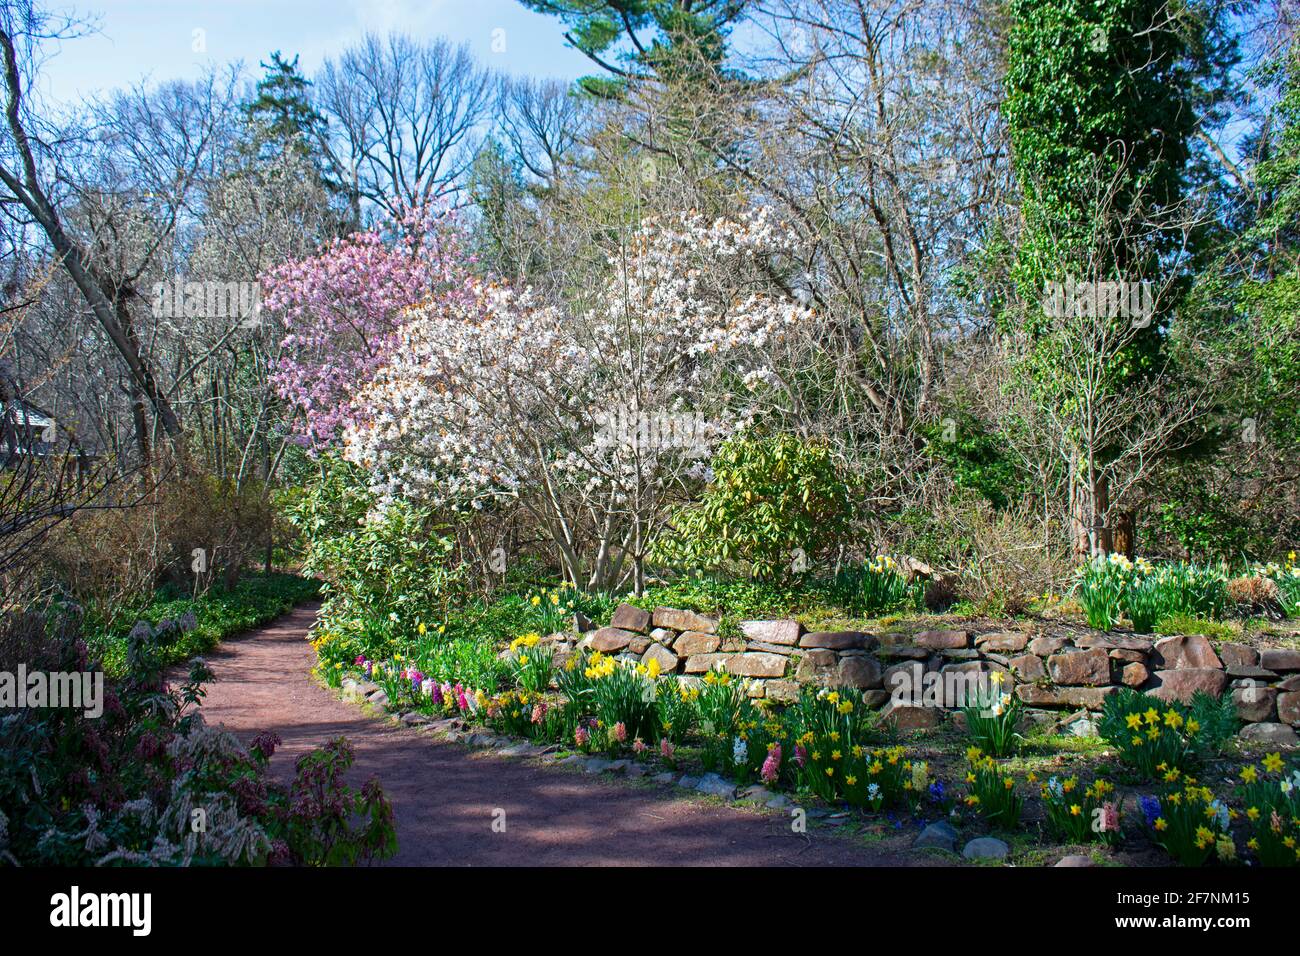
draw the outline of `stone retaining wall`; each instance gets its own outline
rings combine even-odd
[[[1230,690],[1246,727],[1242,736],[1282,744],[1296,742],[1294,727],[1300,726],[1300,650],[1226,643],[1217,648],[1200,635],[1153,638],[1088,630],[1068,638],[1027,631],[946,629],[915,632],[805,631],[797,620],[740,621],[738,637],[719,635],[719,617],[663,606],[651,612],[625,604],[616,609],[609,626],[574,634],[553,634],[547,638],[561,661],[578,646],[641,662],[658,661],[662,672],[700,677],[715,667],[750,680],[750,695],[788,702],[797,698],[801,684],[860,688],[869,705],[881,708],[905,730],[937,726],[945,712],[963,705],[964,689],[996,672],[1031,710],[1099,710],[1105,698],[1125,686],[1185,702],[1199,689],[1217,697]]]

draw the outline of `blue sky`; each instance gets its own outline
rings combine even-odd
[[[205,67],[241,60],[252,74],[260,73],[257,64],[277,48],[289,56],[300,53],[302,70],[310,76],[325,58],[336,54],[369,30],[405,32],[417,37],[445,36],[457,42],[467,42],[478,59],[502,72],[571,79],[594,71],[592,63],[564,43],[560,21],[528,11],[515,0],[78,0],[49,0],[50,9],[72,11],[95,19],[99,32],[70,41],[44,66],[43,92],[57,101],[72,103],[87,95],[150,80],[197,78]],[[504,51],[494,52],[494,37],[504,41]]]

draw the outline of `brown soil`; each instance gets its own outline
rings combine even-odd
[[[202,709],[209,724],[224,726],[246,742],[259,730],[275,731],[284,741],[272,764],[282,776],[291,771],[294,758],[333,737],[345,735],[355,748],[354,786],[377,774],[395,809],[399,849],[392,863],[399,865],[677,865],[810,866],[843,865],[894,866],[935,864],[939,860],[907,851],[905,836],[869,847],[810,825],[808,834],[792,833],[788,816],[724,806],[674,794],[670,790],[600,779],[467,749],[362,712],[310,678],[313,654],[306,638],[317,608],[306,604],[270,625],[224,644],[207,658],[216,676]],[[505,832],[494,832],[492,825],[498,810],[505,811]]]

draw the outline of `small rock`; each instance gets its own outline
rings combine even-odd
[[[385,707],[389,702],[388,696],[384,690],[378,689],[366,697],[367,702],[379,707]]]
[[[668,785],[674,783],[677,778],[675,773],[669,771],[665,771],[654,775],[651,779],[654,783],[661,785]]]
[[[1095,864],[1091,857],[1084,855],[1067,855],[1060,860],[1053,866],[1058,867],[1093,867]]]
[[[618,606],[611,619],[611,626],[617,628],[642,634],[648,633],[652,617],[652,613],[625,603]]]
[[[608,769],[612,762],[606,759],[597,757],[593,757],[586,760],[583,766],[584,772],[588,774],[596,774],[601,773]]]
[[[947,821],[938,821],[925,827],[914,842],[914,848],[936,848],[955,853],[955,843],[958,835],[956,830]]]
[[[968,860],[1003,860],[1009,855],[1009,848],[1006,843],[998,839],[990,837],[981,837],[969,841],[965,846],[961,855]]]
[[[730,800],[735,796],[735,783],[726,780],[715,773],[704,773],[697,781],[694,787],[698,792]]]
[[[686,789],[695,789],[701,779],[697,776],[683,775],[676,782],[677,786]]]
[[[1295,747],[1300,742],[1295,731],[1288,725],[1280,723],[1262,722],[1247,725],[1238,733],[1241,738],[1250,741],[1275,746]]]
[[[969,633],[963,630],[936,630],[934,631],[925,631],[917,634],[914,643],[918,646],[934,650],[949,648],[963,648],[968,645]]]

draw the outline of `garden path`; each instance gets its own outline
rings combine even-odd
[[[275,731],[284,741],[271,764],[282,777],[290,773],[296,757],[333,737],[345,734],[357,755],[350,781],[356,786],[376,773],[395,808],[399,850],[392,863],[400,865],[861,865],[894,866],[937,862],[907,851],[905,835],[867,846],[817,827],[805,835],[792,833],[788,816],[712,804],[666,790],[601,779],[466,748],[364,713],[317,683],[308,675],[314,656],[306,637],[318,606],[303,605],[269,625],[222,644],[207,659],[216,676],[202,709],[208,722],[231,731],[246,742],[261,729]],[[505,833],[492,830],[495,809],[505,810]]]

